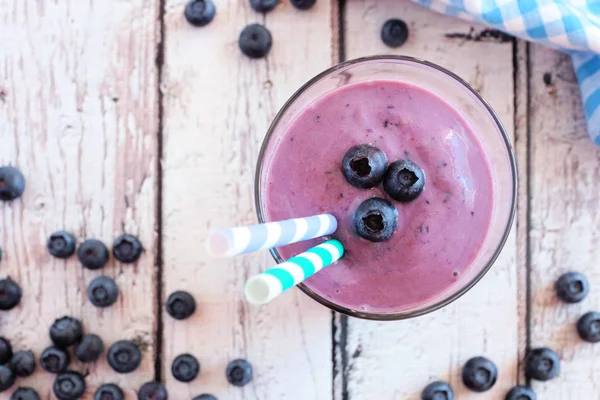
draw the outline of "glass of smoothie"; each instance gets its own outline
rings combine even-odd
[[[508,236],[516,208],[516,166],[509,139],[498,117],[487,102],[469,85],[453,73],[427,61],[402,56],[374,56],[341,63],[316,76],[296,92],[276,116],[268,131],[259,156],[255,185],[256,207],[260,223],[330,213],[338,219],[338,230],[331,236],[343,242],[345,253],[341,260],[317,273],[298,286],[310,297],[333,310],[355,317],[378,320],[396,320],[417,316],[437,309],[455,300],[476,284],[490,268],[498,256]],[[320,238],[272,249],[271,253],[278,263],[290,258],[329,238]]]

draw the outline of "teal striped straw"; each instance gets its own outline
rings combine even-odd
[[[335,239],[331,239],[300,254],[278,265],[250,278],[247,282],[244,290],[246,299],[249,303],[258,305],[268,303],[288,289],[298,284],[324,268],[339,260],[344,255],[344,248],[341,242]]]

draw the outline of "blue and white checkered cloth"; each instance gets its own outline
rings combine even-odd
[[[600,0],[412,0],[417,4],[442,13],[475,22],[482,23],[515,36],[540,43],[567,52],[571,55],[577,78],[580,86],[589,135],[596,144],[600,146]]]

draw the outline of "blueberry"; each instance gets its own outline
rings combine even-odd
[[[93,362],[97,360],[104,351],[104,345],[102,339],[98,335],[92,334],[85,334],[75,348],[74,354],[77,359],[82,362],[87,363]]]
[[[12,357],[13,353],[12,351],[12,347],[10,343],[6,338],[0,337],[0,365],[2,365],[8,363]]]
[[[3,365],[0,365],[0,392],[4,391],[10,388],[13,384],[15,382],[16,376],[12,369],[7,366]]]
[[[140,365],[141,359],[141,353],[139,347],[131,341],[126,340],[122,340],[114,343],[108,350],[107,359],[110,366],[118,373],[128,373],[133,371]]]
[[[182,354],[175,358],[173,362],[171,367],[171,371],[173,375],[178,381],[185,382],[189,382],[195,379],[199,373],[200,367],[199,363],[195,357],[189,354]]]
[[[253,9],[258,12],[265,12],[265,13],[273,10],[277,5],[279,1],[280,0],[250,0],[250,4]]]
[[[21,289],[18,284],[9,278],[0,280],[0,310],[9,310],[13,308],[18,305],[21,299],[22,295]]]
[[[560,369],[560,358],[556,352],[548,348],[537,348],[530,351],[527,356],[526,359],[525,373],[527,378],[542,381],[546,381],[554,378],[559,375]]]
[[[5,201],[11,201],[21,196],[25,189],[25,178],[19,170],[10,166],[0,167],[0,200]]]
[[[138,400],[168,400],[168,394],[166,389],[162,383],[158,382],[147,382],[141,386],[138,392]]]
[[[422,400],[454,400],[454,395],[453,390],[447,382],[437,381],[433,382],[426,386],[421,395]]]
[[[569,303],[576,303],[582,301],[587,295],[589,291],[589,284],[587,278],[582,274],[578,272],[567,272],[559,277],[555,285],[556,289],[557,295],[562,301]]]
[[[77,256],[81,264],[88,269],[95,270],[104,267],[109,258],[109,253],[107,247],[101,241],[94,239],[88,239],[81,244],[77,252]]]
[[[467,362],[463,368],[462,375],[462,379],[465,386],[471,390],[477,392],[483,392],[489,390],[496,382],[498,375],[497,368],[493,362],[483,357],[474,357],[467,361]]]
[[[394,48],[400,47],[407,41],[409,34],[408,28],[407,24],[403,21],[399,19],[389,19],[383,24],[381,32],[381,38],[384,43],[388,46]]]
[[[113,254],[115,258],[119,261],[123,263],[132,263],[136,262],[139,258],[143,250],[143,248],[139,240],[135,236],[127,234],[123,234],[116,239],[113,245]]]
[[[73,255],[75,251],[76,243],[74,236],[71,233],[63,231],[59,231],[52,234],[49,238],[47,243],[47,247],[50,254],[55,257],[60,258],[67,258]]]
[[[402,202],[408,202],[417,198],[421,193],[424,187],[425,179],[424,172],[419,166],[408,160],[398,160],[389,165],[383,181],[383,186],[386,193],[395,200]]]
[[[28,387],[19,387],[12,395],[10,399],[11,400],[40,400],[39,396],[36,391],[32,388]]]
[[[120,387],[115,384],[105,384],[99,387],[94,395],[93,400],[124,400],[125,398],[124,393]]]
[[[42,368],[48,372],[53,373],[57,373],[62,372],[66,370],[70,362],[70,357],[69,353],[65,350],[61,348],[55,347],[48,347],[41,353],[40,360],[40,364]]]
[[[33,374],[36,367],[35,357],[32,351],[26,350],[22,350],[14,353],[9,363],[10,367],[17,376],[22,377],[27,377]]]
[[[395,230],[397,225],[398,212],[394,206],[386,200],[374,197],[366,200],[360,204],[355,213],[354,218],[354,223],[357,234],[363,238],[373,242],[381,242],[389,239]]]
[[[226,369],[226,377],[229,383],[235,386],[243,386],[249,383],[253,378],[253,374],[252,365],[248,361],[241,359],[236,359],[229,363]]]
[[[536,400],[536,395],[530,387],[524,386],[515,386],[506,394],[505,400]]]
[[[182,320],[187,318],[194,313],[196,308],[196,304],[194,299],[190,293],[183,291],[176,291],[169,295],[167,300],[166,309],[169,314],[174,318],[178,320]]]
[[[262,25],[254,23],[247,26],[243,29],[239,37],[239,41],[238,42],[240,50],[247,56],[251,58],[261,58],[265,56],[270,52],[272,45],[272,39],[270,31]]]
[[[93,279],[88,286],[88,298],[92,304],[98,307],[108,307],[115,303],[118,297],[119,291],[117,284],[112,278],[105,276],[100,276]]]
[[[51,326],[49,332],[50,338],[55,345],[62,348],[76,344],[81,339],[83,332],[83,328],[81,323],[78,319],[71,317],[66,316],[55,320]]]
[[[344,156],[341,165],[342,172],[348,183],[356,187],[364,189],[371,188],[379,184],[383,178],[386,172],[387,156],[379,149],[369,145],[358,145],[349,149]]]
[[[194,397],[194,399],[192,400],[216,400],[218,399],[214,396],[210,394],[201,394],[201,395]]]
[[[190,0],[185,8],[184,15],[188,22],[193,25],[199,27],[205,26],[211,22],[214,18],[216,13],[216,9],[214,4],[212,0]]]
[[[311,8],[316,4],[316,0],[291,0],[291,4],[296,8],[302,10],[307,10]]]
[[[75,400],[80,398],[84,393],[86,389],[86,384],[82,375],[77,372],[72,371],[68,371],[59,374],[56,378],[53,385],[53,391],[56,397],[60,400]]]
[[[600,312],[588,312],[579,318],[577,325],[577,330],[582,340],[593,343],[600,342]]]

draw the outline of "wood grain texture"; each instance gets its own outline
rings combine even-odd
[[[296,10],[286,0],[266,16],[252,11],[247,1],[215,1],[218,16],[205,28],[193,28],[183,19],[184,0],[168,0],[166,6],[165,25],[164,112],[164,297],[179,288],[193,293],[198,305],[195,315],[185,321],[176,321],[164,313],[164,332],[163,373],[171,395],[178,399],[190,398],[201,393],[211,393],[222,399],[330,399],[332,390],[331,341],[331,313],[295,289],[265,307],[248,307],[243,298],[243,285],[249,276],[274,264],[267,252],[223,260],[210,259],[202,245],[209,228],[236,226],[256,223],[253,180],[259,147],[269,124],[278,110],[292,93],[311,77],[331,65],[337,44],[333,43],[332,24],[338,20],[329,1],[319,1],[313,9],[303,12]],[[273,35],[273,47],[267,59],[251,60],[238,50],[238,36],[245,25],[255,22],[264,23]],[[172,360],[185,351],[197,357],[201,365],[200,377],[189,385],[175,381],[170,372]],[[228,361],[243,357],[254,365],[254,381],[242,389],[226,383],[225,372]]]
[[[517,374],[519,321],[517,300],[516,235],[513,231],[498,261],[478,285],[456,302],[439,311],[413,320],[377,323],[352,319],[347,320],[347,340],[343,340],[346,362],[342,367],[342,389],[336,391],[336,398],[341,400],[394,399],[419,399],[421,390],[432,380],[449,380],[460,400],[482,397],[467,390],[459,377],[463,364],[472,356],[483,355],[495,362],[500,372],[497,384],[485,394],[485,398],[503,398],[508,389],[517,382]],[[359,0],[346,3],[346,53],[348,58],[380,53],[394,53],[412,55],[435,62],[453,71],[468,81],[487,98],[498,113],[508,131],[513,133],[514,103],[513,78],[513,41],[480,41],[445,37],[449,33],[476,34],[484,28],[471,26],[458,20],[434,14],[409,3],[392,0]],[[401,18],[409,25],[410,39],[396,51],[386,47],[380,39],[380,27],[389,18]],[[343,318],[339,327],[343,330]]]
[[[600,150],[589,141],[578,88],[569,57],[538,46],[532,46],[530,55],[531,75],[530,123],[531,127],[531,237],[531,347],[547,346],[557,351],[561,357],[561,375],[556,379],[546,383],[533,382],[533,386],[541,399],[595,399],[600,397],[600,348],[580,340],[574,324],[584,312],[600,309],[600,271],[597,266],[600,255],[600,215],[597,211],[600,207]],[[589,296],[580,304],[568,305],[560,302],[555,295],[554,283],[561,274],[570,270],[581,271],[588,277],[591,287]],[[544,74],[550,74],[550,85],[544,82]]]
[[[37,357],[50,343],[48,328],[53,320],[64,315],[73,315],[82,319],[86,332],[100,334],[107,346],[120,339],[134,339],[143,346],[143,363],[133,375],[118,375],[109,368],[105,360],[89,365],[72,364],[72,368],[87,374],[88,392],[86,399],[91,399],[95,387],[104,382],[115,382],[126,388],[133,399],[133,389],[154,377],[155,283],[155,226],[157,97],[157,77],[155,71],[157,0],[131,0],[115,2],[108,8],[104,2],[78,0],[22,2],[2,0],[0,7],[0,87],[4,94],[0,100],[0,164],[11,164],[21,169],[28,180],[26,192],[20,200],[0,204],[0,245],[4,251],[0,275],[13,277],[23,288],[23,298],[19,307],[3,314],[0,319],[0,335],[10,339],[15,349],[32,349]],[[125,232],[137,235],[145,247],[145,253],[136,265],[122,265],[112,260],[103,270],[91,271],[82,268],[74,256],[66,262],[51,258],[46,249],[46,240],[51,233],[63,229],[73,232],[79,241],[89,238],[100,238],[110,247],[117,236]],[[94,307],[87,299],[87,282],[102,274],[114,277],[122,291],[115,306],[102,310]],[[30,385],[38,388],[43,399],[55,398],[50,395],[53,376],[43,371],[39,366],[34,377],[17,380],[17,385]],[[4,392],[0,397],[7,400],[10,392]]]

